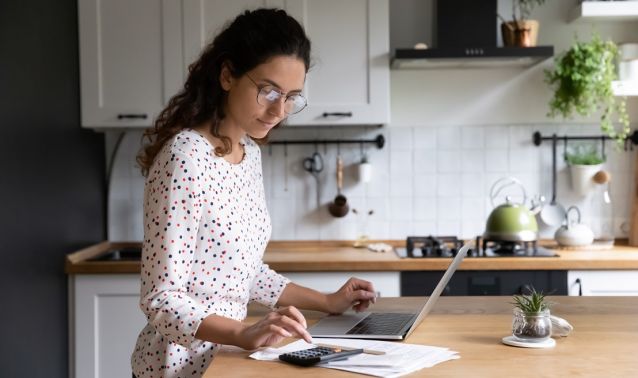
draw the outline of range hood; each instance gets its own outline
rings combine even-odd
[[[497,32],[498,24],[496,14],[496,0],[439,0],[436,4],[435,37],[437,41],[436,47],[423,49],[405,48],[396,49],[392,61],[392,67],[397,69],[460,68],[479,68],[522,67],[534,65],[553,56],[554,52],[553,46],[518,47],[497,47]]]

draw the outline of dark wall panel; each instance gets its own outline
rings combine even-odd
[[[0,320],[3,336],[0,345],[0,364],[3,377],[68,377],[67,281],[64,272],[64,258],[67,253],[104,239],[105,216],[104,209],[104,135],[80,128],[79,75],[77,27],[77,5],[75,0],[53,1],[40,0],[36,1],[0,1],[0,258],[0,286],[2,290]]]

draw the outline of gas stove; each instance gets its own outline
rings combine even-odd
[[[406,248],[394,248],[397,255],[402,258],[449,258],[454,257],[463,244],[463,240],[461,240],[455,236],[429,236],[423,237],[411,236],[406,239]],[[551,250],[538,246],[536,241],[526,242],[518,242],[490,240],[477,236],[475,247],[469,250],[466,257],[548,257],[558,257],[558,255]]]

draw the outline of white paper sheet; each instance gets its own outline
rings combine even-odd
[[[457,352],[451,351],[447,348],[403,343],[372,340],[342,339],[323,339],[316,339],[318,343],[355,348],[363,348],[385,352],[385,355],[361,354],[352,356],[346,360],[342,360],[322,363],[315,366],[343,370],[381,377],[398,377],[446,361],[460,358]],[[279,348],[266,348],[250,355],[251,358],[258,360],[279,361],[278,356],[283,353],[316,347],[312,344],[308,344],[303,339]]]

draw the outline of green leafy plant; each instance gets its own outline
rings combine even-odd
[[[612,81],[616,79],[615,60],[619,54],[616,44],[612,41],[603,41],[598,34],[594,34],[590,42],[582,42],[577,40],[568,51],[556,58],[554,70],[545,70],[546,81],[554,91],[553,96],[549,104],[550,109],[548,116],[552,117],[561,116],[565,118],[572,118],[574,114],[589,116],[602,108],[600,123],[602,131],[611,138],[622,144],[630,131],[625,99],[614,96],[612,89]],[[613,120],[614,115],[622,126],[619,131],[614,127]]]
[[[533,9],[537,6],[543,5],[546,0],[512,0],[512,18],[515,22],[527,20],[529,17]]]
[[[595,165],[604,163],[605,159],[601,156],[595,147],[591,144],[580,144],[571,148],[565,155],[565,160],[571,165]]]
[[[554,304],[546,299],[546,295],[541,292],[537,292],[533,287],[528,295],[516,295],[513,297],[514,301],[513,304],[523,312],[527,314],[534,314],[539,313],[550,308]]]

